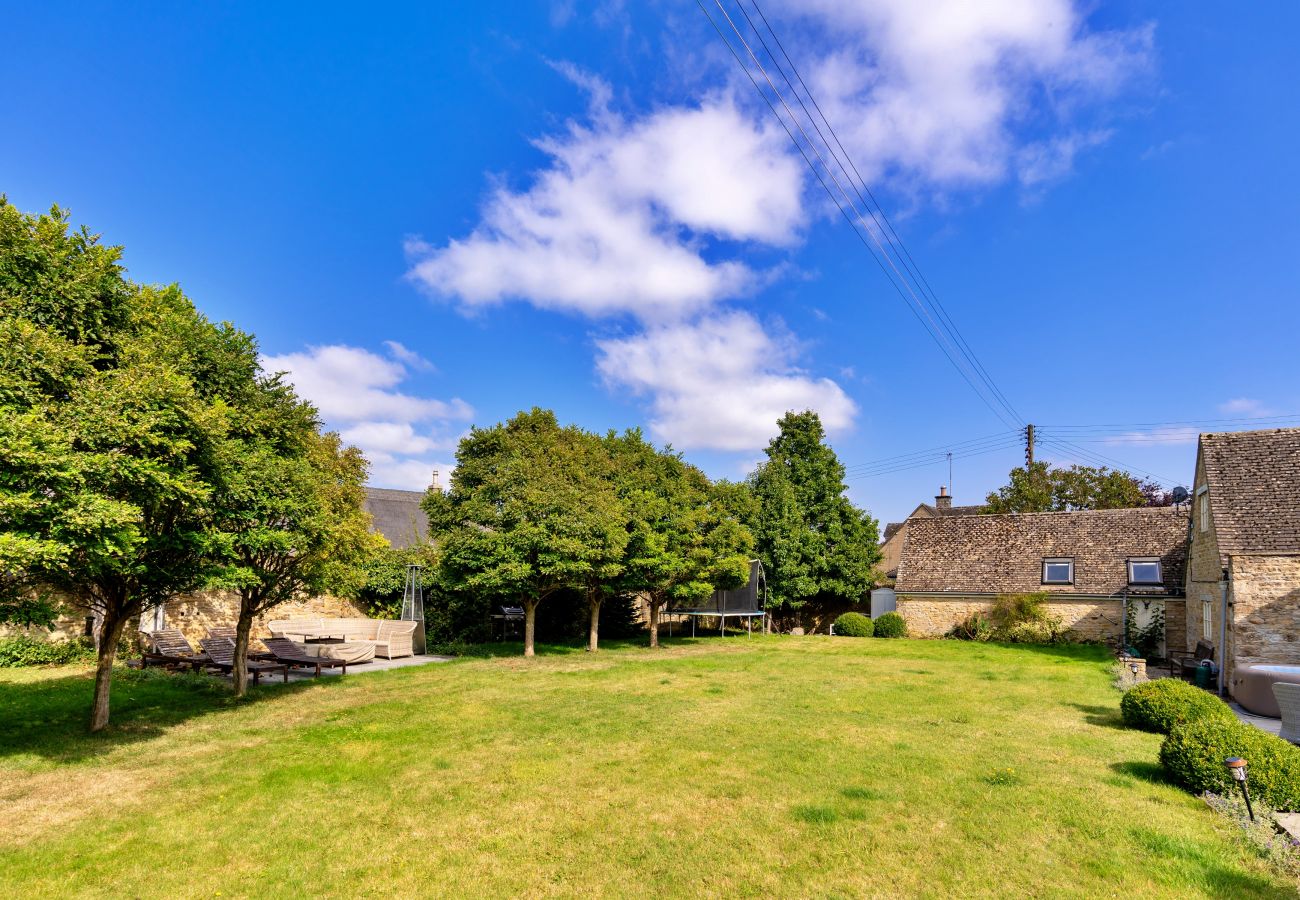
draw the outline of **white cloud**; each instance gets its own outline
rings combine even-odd
[[[436,369],[431,362],[416,352],[409,349],[399,342],[388,340],[383,343],[393,358],[417,370],[424,371],[433,371]]]
[[[812,90],[871,185],[886,178],[945,189],[1000,183],[1013,169],[1026,144],[1041,144],[1040,153],[1052,154],[1054,178],[1066,172],[1075,152],[1094,144],[1059,144],[1058,122],[1092,99],[1111,95],[1151,65],[1153,29],[1147,26],[1126,31],[1091,32],[1074,0],[942,0],[920,3],[910,0],[880,0],[870,3],[814,0],[785,6],[786,12],[814,25],[817,37],[804,56],[816,60],[804,67]],[[1104,129],[1084,131],[1104,140]],[[1027,140],[1021,135],[1038,131],[1037,138]]]
[[[1166,427],[1145,431],[1128,432],[1105,439],[1105,443],[1116,445],[1145,446],[1170,445],[1188,445],[1197,443],[1199,433],[1199,429],[1190,427]]]
[[[439,469],[446,485],[452,465],[437,461],[430,453],[445,453],[455,446],[455,436],[474,415],[471,406],[459,398],[439,400],[397,390],[409,377],[411,368],[430,370],[433,364],[395,341],[387,341],[388,358],[359,347],[336,345],[309,347],[306,351],[261,357],[262,369],[267,372],[283,372],[301,396],[315,404],[328,424],[339,429],[342,439],[362,449],[371,464],[370,483],[377,486],[422,490],[429,486],[432,470]]]
[[[597,366],[607,383],[649,397],[652,414],[651,433],[681,449],[705,448],[749,452],[761,447],[776,433],[776,420],[789,410],[816,409],[830,433],[848,429],[857,411],[854,403],[834,381],[812,377],[792,366],[798,351],[792,338],[769,336],[753,316],[739,311],[710,315],[694,323],[678,323],[655,327],[631,337],[598,341]]]
[[[342,345],[310,347],[309,351],[262,357],[262,368],[269,372],[284,371],[302,396],[312,401],[326,420],[349,422],[369,419],[391,421],[425,421],[437,419],[469,419],[473,410],[461,399],[445,401],[415,396],[393,389],[408,377],[408,367],[401,361],[383,357],[361,348]]]
[[[464,309],[474,309],[517,298],[539,307],[599,316],[628,313],[650,321],[663,321],[687,315],[750,290],[762,280],[749,266],[734,259],[710,261],[704,245],[708,238],[790,245],[804,220],[802,200],[804,174],[777,127],[755,123],[725,95],[712,96],[697,106],[666,107],[634,121],[609,112],[607,85],[558,63],[555,67],[586,88],[594,98],[589,126],[571,123],[564,135],[535,142],[552,160],[525,191],[498,185],[484,206],[480,225],[468,236],[437,247],[417,239],[407,241],[411,277],[437,295],[455,299]]]
[[[1241,418],[1257,418],[1274,416],[1276,412],[1258,400],[1244,397],[1228,400],[1218,406],[1218,411],[1226,416]]]
[[[1036,187],[1066,177],[1073,171],[1075,158],[1080,152],[1101,145],[1114,133],[1108,129],[1098,129],[1087,132],[1075,132],[1048,140],[1036,142],[1025,146],[1017,153],[1017,171],[1020,183],[1026,187]]]

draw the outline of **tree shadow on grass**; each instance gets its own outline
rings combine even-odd
[[[93,693],[93,670],[16,682],[0,681],[0,758],[32,754],[54,763],[71,764],[108,752],[120,746],[145,741],[161,736],[169,728],[190,719],[300,690],[317,680],[253,687],[245,700],[235,701],[228,681],[206,675],[168,673],[160,669],[135,670],[117,669],[114,673],[111,696],[111,720],[108,728],[97,734],[88,733],[88,722]],[[342,679],[320,679],[321,684],[335,683]]]
[[[487,643],[461,646],[455,649],[457,658],[468,659],[489,659],[523,657],[523,643],[518,641],[499,641]],[[571,643],[539,643],[534,646],[536,655],[542,657],[584,654],[588,651],[584,641]],[[599,642],[600,651],[649,650],[646,637],[635,638],[603,639]],[[691,646],[702,644],[706,638],[683,636],[672,637],[661,635],[660,640],[661,647],[667,648]]]
[[[1072,703],[1068,705],[1085,714],[1084,719],[1088,724],[1118,729],[1126,729],[1118,707]]]
[[[1174,783],[1160,764],[1148,761],[1124,761],[1110,764],[1109,768],[1116,773],[1154,784],[1169,785]]]

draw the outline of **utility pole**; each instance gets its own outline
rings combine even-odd
[[[1025,429],[1026,443],[1026,454],[1027,471],[1032,469],[1034,462],[1035,436],[1035,426],[1032,424],[1028,424]]]

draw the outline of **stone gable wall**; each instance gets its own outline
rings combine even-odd
[[[1276,556],[1235,556],[1231,557],[1232,603],[1227,679],[1229,684],[1234,666],[1258,663],[1300,665],[1300,555],[1280,555]]]

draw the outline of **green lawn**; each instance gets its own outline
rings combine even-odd
[[[1295,896],[1198,800],[1162,782],[1156,762],[1159,737],[1121,729],[1105,653],[1090,648],[1018,648],[948,642],[742,636],[671,642],[661,653],[623,645],[595,655],[549,647],[535,660],[501,657],[332,679],[317,685],[261,688],[243,705],[193,679],[122,675],[115,689],[115,728],[96,739],[80,733],[91,685],[84,670],[0,671],[0,881],[5,896],[75,895],[165,897],[433,895],[1064,896],[1218,897]]]

